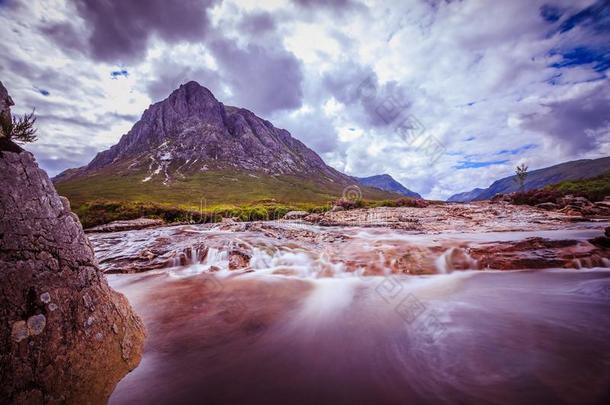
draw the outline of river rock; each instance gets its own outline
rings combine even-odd
[[[283,219],[288,220],[297,220],[302,219],[309,215],[309,213],[305,211],[291,211],[287,213],[286,213]]]
[[[228,260],[229,269],[234,270],[246,268],[250,262],[250,256],[246,253],[238,250],[234,250],[229,253]]]
[[[117,382],[139,364],[144,338],[144,327],[123,295],[112,290],[97,266],[91,247],[78,219],[57,194],[46,173],[38,167],[32,155],[27,151],[15,152],[3,147],[0,151],[0,323],[0,402],[9,404],[32,403],[105,403]],[[0,106],[5,105],[6,98],[0,94]],[[90,306],[84,304],[85,296],[89,298]]]

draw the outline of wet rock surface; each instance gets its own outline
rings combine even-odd
[[[139,218],[132,220],[127,220],[115,221],[105,224],[87,229],[86,232],[92,233],[97,232],[113,232],[122,231],[143,229],[152,227],[161,226],[165,224],[164,220],[159,219],[145,218]]]
[[[59,197],[45,172],[39,169],[32,155],[27,152],[17,153],[2,151],[0,155],[0,323],[0,402],[20,404],[55,403],[105,403],[117,382],[140,362],[145,330],[124,296],[112,290],[96,264],[91,246],[76,216],[71,211],[67,200]]]
[[[110,273],[130,273],[192,265],[205,272],[240,274],[250,272],[269,271],[281,274],[295,274],[295,262],[305,271],[320,277],[334,277],[348,273],[367,276],[391,273],[415,275],[445,273],[457,270],[499,270],[561,268],[605,267],[610,256],[602,223],[571,222],[567,216],[530,207],[500,206],[484,203],[443,206],[431,206],[427,208],[392,208],[344,211],[317,215],[318,222],[352,224],[353,226],[322,226],[297,220],[293,221],[246,222],[179,226],[91,235],[91,240],[103,270]],[[306,220],[311,221],[312,214]]]

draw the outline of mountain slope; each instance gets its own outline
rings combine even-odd
[[[270,122],[260,118],[248,110],[222,105],[209,90],[195,82],[190,82],[179,87],[166,99],[150,106],[131,130],[109,149],[99,153],[87,166],[62,172],[54,180],[59,191],[77,205],[95,199],[107,199],[149,201],[177,205],[199,205],[203,199],[208,203],[241,203],[273,198],[282,201],[322,202],[340,196],[344,188],[354,183],[352,178],[326,165],[318,155],[283,129],[275,128]],[[375,189],[364,189],[364,198],[388,198],[389,194]]]
[[[610,157],[595,159],[585,159],[567,162],[545,168],[532,171],[528,173],[524,186],[524,190],[536,189],[568,180],[576,180],[592,178],[604,174],[610,170]],[[515,180],[516,176],[513,175],[496,181],[487,188],[476,194],[473,189],[471,198],[464,201],[481,200],[491,199],[495,194],[515,192],[519,190],[519,185]],[[465,193],[461,193],[450,197],[449,201],[459,196]]]
[[[405,187],[400,183],[387,174],[383,174],[362,178],[354,177],[361,184],[365,186],[378,188],[379,189],[399,194],[405,196],[415,198],[422,198],[419,194],[410,190]]]
[[[474,200],[474,199],[486,189],[476,188],[472,190],[471,191],[459,193],[451,196],[447,201],[450,202],[466,202]]]

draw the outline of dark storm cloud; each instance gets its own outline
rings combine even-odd
[[[242,19],[239,24],[239,29],[241,33],[249,35],[258,35],[266,33],[275,31],[276,25],[275,21],[270,13],[264,12],[258,13],[245,15]]]
[[[76,30],[70,23],[53,23],[55,24],[45,25],[41,27],[41,31],[59,45],[60,45],[63,50],[67,52],[75,52],[73,51],[81,52],[85,51],[87,47],[86,41],[83,35]]]
[[[79,39],[84,35],[68,24],[59,24],[43,28],[43,30],[61,45],[68,48],[78,48],[90,54],[94,59],[109,62],[130,61],[141,57],[146,51],[149,38],[154,34],[168,42],[176,42],[182,40],[201,40],[205,35],[210,25],[206,10],[216,2],[212,0],[188,0],[176,2],[163,0],[131,1],[113,0],[102,1],[93,0],[74,0],[76,12],[85,20],[85,26],[89,31],[86,44]],[[85,44],[87,49],[81,49]]]
[[[327,91],[336,99],[349,107],[360,106],[362,114],[354,114],[354,118],[362,125],[366,126],[381,127],[389,125],[409,110],[411,103],[405,87],[394,81],[380,84],[377,76],[370,67],[345,63],[339,66],[331,72],[326,74],[323,79],[323,84]]]
[[[302,104],[303,92],[302,87],[303,75],[300,63],[293,54],[286,51],[282,48],[264,48],[258,45],[250,44],[243,48],[238,47],[235,43],[226,39],[218,39],[210,43],[210,48],[220,67],[220,71],[225,83],[229,84],[233,93],[233,101],[239,106],[253,109],[257,113],[265,115],[275,111],[299,108]]]
[[[358,8],[364,7],[365,6],[356,1],[352,0],[293,0],[297,5],[303,8],[312,9],[330,9],[334,11],[341,12]]]
[[[599,141],[593,132],[610,128],[610,91],[608,86],[601,85],[580,97],[543,105],[548,111],[522,116],[524,128],[538,132],[555,139],[573,153],[584,153],[595,149]]]

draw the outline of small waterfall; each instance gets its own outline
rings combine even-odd
[[[250,266],[259,273],[292,275],[307,278],[334,277],[340,275],[345,274],[345,264],[340,261],[332,261],[332,255],[323,250],[319,253],[297,249],[289,249],[265,250],[258,248],[254,248],[251,256]]]
[[[474,270],[478,269],[478,262],[470,256],[465,249],[457,247],[452,247],[448,249],[435,260],[436,267],[439,274],[448,274],[455,270]]]
[[[210,249],[204,247],[196,246],[191,246],[186,248],[181,251],[175,251],[174,256],[169,259],[167,263],[167,267],[174,267],[185,266],[202,263],[206,258]]]

